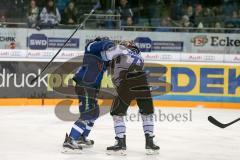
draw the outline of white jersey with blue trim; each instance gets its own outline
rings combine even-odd
[[[125,70],[126,71],[134,72],[135,71],[140,71],[142,70],[144,65],[144,61],[140,54],[136,54],[130,50],[128,49],[124,50],[124,53],[120,54],[116,54],[118,55],[114,57],[114,61],[111,63],[114,63],[114,66],[112,78],[115,83],[116,86],[119,80],[120,81],[121,81],[120,72]]]

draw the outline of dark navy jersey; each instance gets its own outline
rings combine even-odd
[[[80,85],[85,85],[90,87],[99,88],[103,77],[104,72],[106,69],[106,64],[107,62],[103,60],[102,55],[101,57],[101,52],[106,50],[114,46],[114,43],[109,40],[103,40],[99,41],[93,41],[88,43],[85,48],[85,51],[82,65],[79,69],[75,75],[73,79]]]

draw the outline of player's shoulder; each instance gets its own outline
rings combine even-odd
[[[108,40],[102,40],[98,42],[103,46],[107,45],[114,46],[115,44],[114,45],[113,41],[106,39]]]
[[[93,53],[97,52],[100,52],[104,50],[106,50],[110,48],[115,46],[115,44],[110,40],[102,40],[98,41],[92,41],[87,44],[85,48],[86,53],[87,52],[91,52]]]

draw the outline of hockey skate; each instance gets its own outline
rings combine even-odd
[[[154,136],[151,137],[149,134],[145,134],[146,142],[145,148],[146,150],[146,154],[149,155],[159,154],[160,147],[154,144],[153,140]]]
[[[76,141],[77,143],[77,144],[83,148],[89,148],[93,146],[94,145],[94,141],[86,138],[87,137],[82,136]]]
[[[124,138],[115,137],[116,141],[114,146],[107,147],[107,154],[109,155],[114,155],[112,154],[117,155],[125,156],[126,154],[126,136],[124,136]]]
[[[65,140],[63,144],[63,148],[62,153],[66,153],[73,154],[82,153],[82,147],[77,143],[78,142],[72,139],[72,138],[67,135],[69,134],[66,134]]]

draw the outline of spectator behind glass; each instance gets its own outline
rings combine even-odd
[[[186,15],[184,15],[181,20],[182,27],[193,27],[193,25],[190,21],[190,18]]]
[[[121,16],[122,25],[124,26],[127,25],[127,19],[128,17],[132,17],[133,15],[133,13],[131,9],[128,4],[128,0],[120,0],[119,12]]]
[[[195,16],[201,16],[203,9],[201,4],[196,4],[195,11],[194,15],[195,13]]]
[[[115,24],[114,20],[113,22],[114,18],[110,16],[108,17],[106,17],[105,26],[105,28],[109,29],[113,29],[115,25]],[[110,10],[107,10],[106,14],[111,15],[113,15],[113,11],[109,9]]]
[[[58,25],[61,20],[61,17],[58,9],[56,8],[54,0],[48,0],[47,2],[47,6],[43,8],[40,14],[40,28],[52,28]]]
[[[195,19],[194,10],[192,6],[188,6],[187,9],[186,13],[184,14],[187,15],[189,17],[189,21],[193,24],[195,24]]]
[[[160,28],[158,28],[154,31],[161,32],[171,32],[172,31],[171,26],[171,19],[168,17],[163,17],[161,20],[160,24]]]
[[[77,10],[75,6],[75,4],[72,0],[72,2],[68,2],[70,3],[65,7],[63,15],[63,24],[76,24],[77,22]]]
[[[37,23],[38,23],[39,9],[36,5],[36,0],[31,0],[29,5],[27,15],[27,19],[28,27],[34,28],[35,26],[36,28]]]
[[[221,29],[222,27],[220,22],[216,22],[214,26],[214,32],[217,33],[222,33],[225,32]]]
[[[0,15],[0,27],[6,27],[6,24],[3,23],[7,21],[6,20],[5,15],[1,14]]]
[[[123,30],[128,31],[134,31],[134,28],[131,28],[132,25],[133,27],[133,21],[132,17],[127,17],[126,23],[126,27],[127,26],[130,28],[126,28]]]
[[[133,21],[132,17],[128,17],[127,20],[127,26],[133,26]]]

